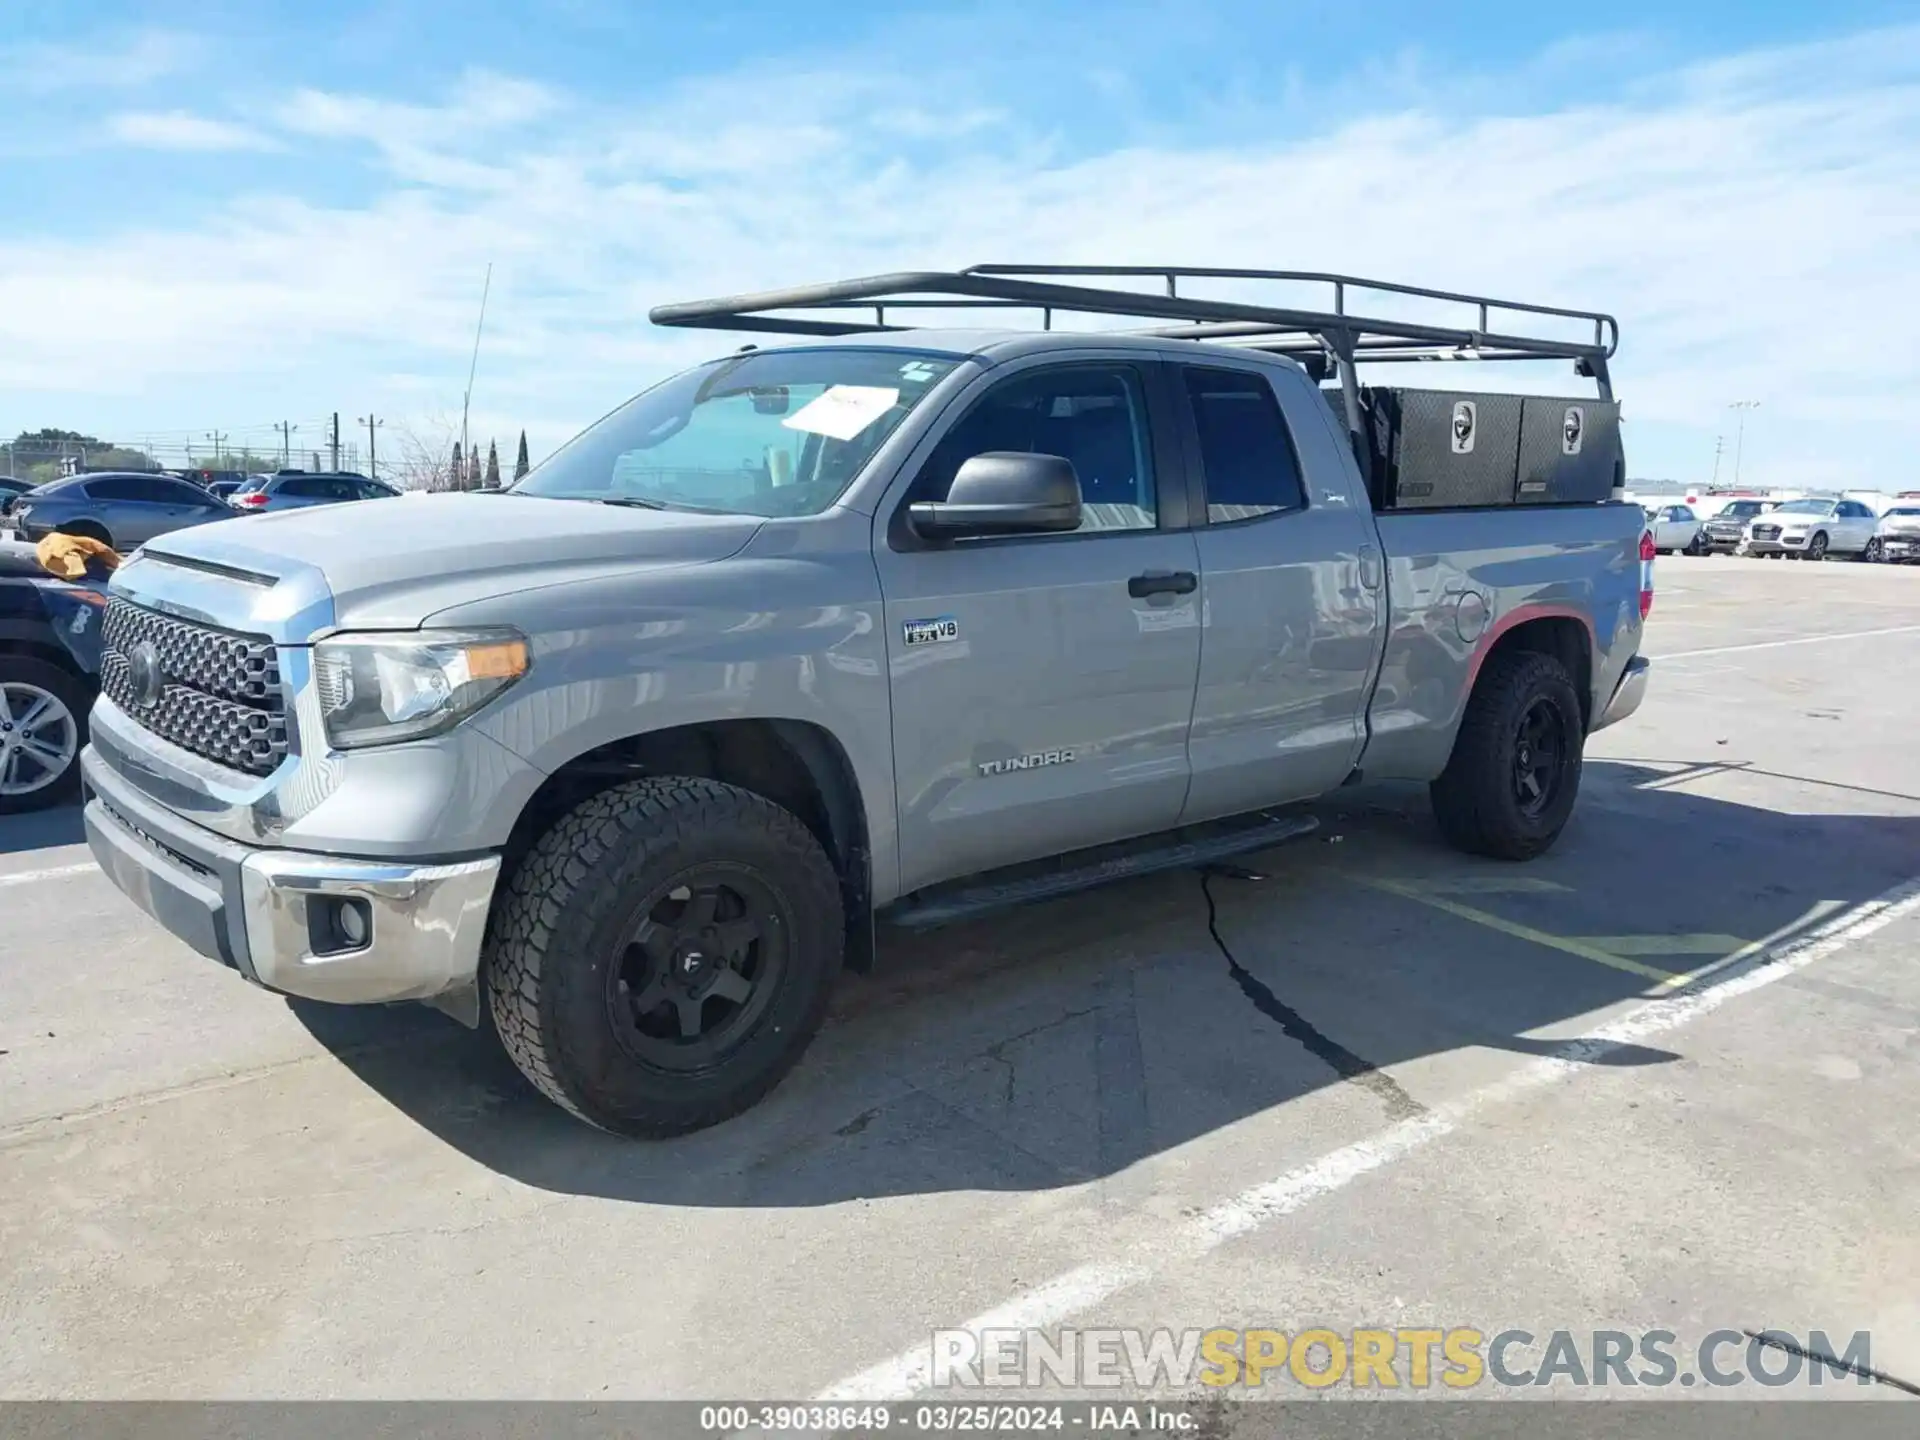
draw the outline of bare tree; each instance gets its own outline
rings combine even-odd
[[[457,418],[440,413],[433,413],[389,428],[391,443],[398,454],[398,463],[391,465],[390,476],[404,489],[411,491],[443,491],[460,488],[457,482],[459,467]]]

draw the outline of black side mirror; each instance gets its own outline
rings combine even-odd
[[[917,501],[909,506],[909,519],[915,531],[930,540],[975,536],[1072,532],[1080,527],[1082,511],[1080,486],[1071,461],[1058,456],[1020,452],[986,452],[967,459],[959,468],[945,501]]]

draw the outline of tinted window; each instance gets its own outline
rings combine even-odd
[[[1056,455],[1070,460],[1078,477],[1083,503],[1081,531],[1153,529],[1157,522],[1157,501],[1143,391],[1138,375],[1128,367],[1090,366],[1039,370],[1010,379],[991,389],[937,446],[914,486],[911,500],[945,500],[959,466],[968,458],[986,452],[1007,451]]]
[[[352,481],[332,477],[303,477],[287,479],[278,486],[278,493],[292,497],[338,501],[359,499],[359,494]]]
[[[355,482],[360,498],[365,499],[391,498],[399,492],[379,482],[368,480]]]
[[[214,497],[206,490],[198,486],[185,482],[166,480],[156,480],[148,483],[153,487],[153,498],[160,503],[204,507],[213,503]]]
[[[1676,506],[1673,510],[1673,520],[1687,522],[1696,519],[1694,512],[1688,506]]]
[[[1304,494],[1295,453],[1274,393],[1264,377],[1248,372],[1187,368],[1186,381],[1199,439],[1210,523],[1223,523],[1304,506]]]
[[[86,482],[85,489],[89,497],[97,500],[118,502],[177,503],[167,482],[139,476],[108,476]]]

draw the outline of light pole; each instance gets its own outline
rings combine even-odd
[[[385,424],[383,420],[378,420],[371,415],[364,417],[357,417],[357,423],[367,426],[369,437],[369,478],[377,479],[376,430]]]
[[[1759,407],[1761,402],[1754,400],[1743,400],[1730,403],[1728,408],[1737,412],[1738,416],[1734,483],[1738,489],[1741,479],[1741,463],[1743,446],[1744,424],[1746,413]]]

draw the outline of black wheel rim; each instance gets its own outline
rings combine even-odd
[[[1567,731],[1560,708],[1544,697],[1536,699],[1523,715],[1518,727],[1514,749],[1513,784],[1515,798],[1522,815],[1534,819],[1549,809],[1559,792],[1567,749]]]
[[[687,870],[658,888],[633,911],[609,965],[606,994],[609,1021],[619,1042],[634,1058],[657,1069],[683,1073],[709,1070],[723,1063],[758,1030],[787,966],[791,928],[786,908],[773,889],[752,872],[734,866],[706,865]]]

